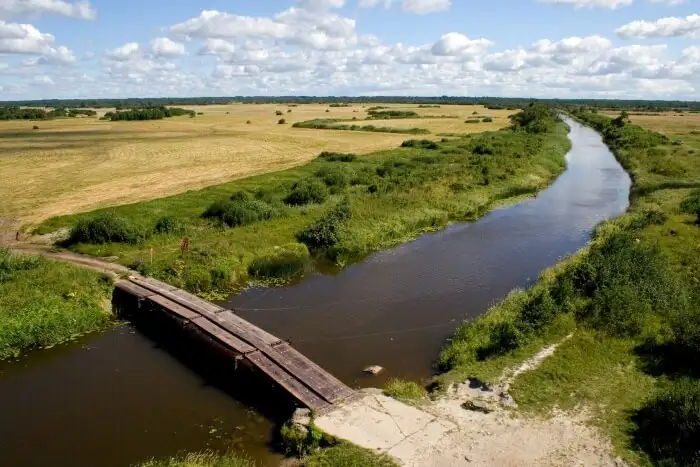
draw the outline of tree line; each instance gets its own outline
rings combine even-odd
[[[172,117],[188,115],[193,119],[196,115],[195,111],[176,107],[169,107],[161,106],[159,107],[137,109],[133,109],[122,111],[107,112],[103,118],[104,120],[119,121],[133,121],[154,120],[158,120]]]
[[[98,112],[88,109],[80,109],[59,107],[49,111],[45,109],[35,108],[23,108],[16,106],[10,106],[6,107],[0,107],[0,120],[47,120],[55,118],[85,116],[96,116]]]

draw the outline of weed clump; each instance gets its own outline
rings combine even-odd
[[[352,153],[343,153],[329,152],[323,151],[318,157],[325,160],[329,162],[352,162],[357,159],[357,155]]]
[[[229,227],[235,227],[244,226],[256,222],[271,219],[276,214],[274,209],[271,205],[264,201],[252,199],[242,199],[237,200],[224,200],[215,202],[207,208],[202,217],[209,219],[218,219],[223,224]]]
[[[319,178],[322,179],[325,184],[332,189],[342,189],[347,187],[352,179],[354,174],[346,167],[342,166],[333,166],[329,167],[323,167],[318,170],[315,175]]]
[[[418,140],[413,139],[405,141],[401,144],[401,147],[406,148],[418,148],[432,150],[436,150],[440,148],[439,144],[433,141],[426,139]]]
[[[175,216],[165,216],[158,219],[156,223],[154,228],[154,232],[158,234],[177,234],[182,232],[185,229]]]
[[[385,385],[383,391],[385,395],[400,400],[409,400],[407,401],[424,399],[427,395],[426,390],[418,384],[412,381],[406,381],[395,378],[391,378]]]
[[[294,206],[301,206],[314,203],[321,203],[325,202],[329,194],[328,190],[325,184],[317,179],[305,179],[296,183],[293,187],[291,191],[284,200],[286,204]]]
[[[127,243],[135,244],[143,240],[146,236],[136,228],[126,219],[110,213],[103,213],[91,218],[81,219],[72,227],[67,242],[69,244],[84,243],[91,244],[102,244],[114,242]]]
[[[303,274],[309,266],[310,262],[310,257],[309,252],[306,246],[302,244],[291,244],[276,248],[252,261],[248,268],[248,273],[250,277],[263,280],[272,278],[279,279],[285,279]]]

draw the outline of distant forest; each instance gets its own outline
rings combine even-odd
[[[248,96],[234,96],[228,97],[164,98],[93,99],[45,100],[33,100],[0,102],[0,114],[3,106],[57,107],[66,108],[114,108],[118,110],[151,108],[167,106],[227,104],[234,103],[255,103],[298,104],[317,103],[333,105],[341,104],[375,104],[379,103],[437,105],[483,105],[493,109],[521,108],[533,101],[547,104],[558,107],[594,107],[599,109],[643,111],[700,111],[700,102],[686,101],[636,100],[578,99],[543,99],[492,97],[398,97],[394,96],[346,97],[340,96],[332,97],[288,96],[270,97]]]

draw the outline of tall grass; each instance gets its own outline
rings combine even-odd
[[[112,286],[111,282],[100,274],[42,258],[17,255],[6,249],[0,249],[0,359],[18,355],[28,349],[51,346],[75,337],[79,334],[96,330],[106,325],[110,319],[108,307]]]

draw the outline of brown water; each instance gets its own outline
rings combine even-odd
[[[422,380],[433,374],[432,364],[442,345],[464,318],[479,315],[511,289],[533,283],[540,271],[586,244],[596,223],[623,212],[627,208],[630,180],[595,132],[570,121],[573,146],[567,171],[538,197],[510,207],[498,209],[475,223],[455,225],[439,233],[423,236],[413,242],[376,255],[333,276],[313,275],[297,285],[276,289],[252,289],[228,301],[244,317],[283,338],[290,338],[298,349],[350,385],[375,387],[391,376]],[[232,446],[267,465],[277,465],[281,457],[270,450],[276,424],[289,415],[289,403],[262,382],[255,382],[207,358],[192,355],[186,346],[170,342],[163,348],[127,325],[50,351],[37,352],[20,361],[0,364],[0,466],[124,466],[147,458],[209,448],[220,450]],[[370,364],[379,364],[387,369],[380,377],[363,376],[362,369]]]

